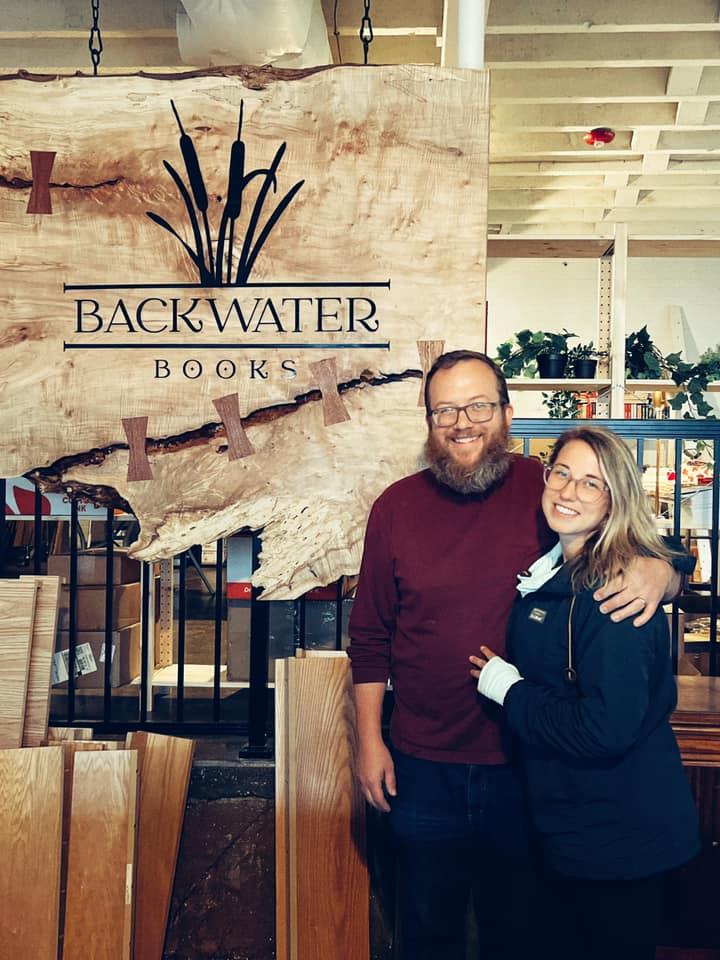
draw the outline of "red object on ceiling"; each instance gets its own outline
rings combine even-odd
[[[615,137],[615,131],[607,127],[596,127],[584,134],[583,139],[589,146],[600,147],[613,141]]]

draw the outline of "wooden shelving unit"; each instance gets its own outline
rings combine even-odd
[[[567,379],[517,378],[512,378],[507,381],[510,391],[519,390],[551,391],[570,390],[579,392],[598,391],[605,389],[610,386],[610,379],[595,379],[591,380]]]

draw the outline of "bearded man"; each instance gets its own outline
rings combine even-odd
[[[389,814],[398,854],[402,960],[465,960],[466,907],[473,896],[482,960],[522,960],[534,956],[536,886],[529,828],[520,776],[513,765],[499,713],[491,702],[479,696],[468,672],[468,656],[482,644],[504,655],[506,629],[518,577],[556,541],[539,510],[544,476],[540,462],[506,452],[512,416],[505,377],[486,355],[468,350],[441,355],[427,375],[425,389],[428,435],[425,450],[428,468],[391,485],[376,501],[369,517],[359,584],[350,622],[350,646],[359,738],[357,775],[368,804]],[[638,625],[651,617],[659,601],[676,593],[680,578],[665,561],[642,559],[622,577],[595,593],[603,611],[618,619],[634,616]],[[389,748],[384,742],[380,725],[387,680],[392,679],[394,699]]]

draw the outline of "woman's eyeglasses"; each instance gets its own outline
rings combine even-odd
[[[610,492],[608,485],[602,481],[594,477],[573,478],[568,470],[563,466],[557,464],[551,467],[546,467],[544,471],[544,482],[549,489],[558,491],[562,490],[571,482],[575,483],[576,498],[582,502],[591,503],[599,501],[604,495]]]

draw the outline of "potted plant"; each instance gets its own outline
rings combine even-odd
[[[663,356],[644,326],[639,331],[631,333],[626,339],[626,378],[638,380],[649,379],[672,379],[680,389],[667,403],[675,410],[682,410],[684,419],[699,418],[716,419],[712,406],[705,399],[704,392],[712,380],[720,379],[720,346],[706,350],[696,364],[683,361],[681,352],[676,352]]]
[[[541,378],[548,379],[559,379],[565,377],[567,372],[568,350],[567,339],[577,336],[564,330],[560,333],[545,333],[540,352],[537,357],[538,370]]]
[[[568,351],[567,340],[578,336],[565,330],[557,333],[525,329],[518,332],[514,338],[499,345],[496,360],[506,377],[510,378],[522,375],[533,377],[539,372],[540,377],[558,379],[565,377]]]
[[[720,379],[720,352],[716,347],[705,351],[696,364],[682,362],[680,353],[671,354],[664,358],[670,369],[670,374],[674,382],[682,389],[667,401],[674,410],[681,410],[686,407],[682,414],[685,419],[700,417],[710,419],[717,419],[710,404],[705,400],[704,393],[711,381]]]
[[[632,332],[626,337],[625,348],[625,355],[626,379],[643,380],[664,379],[669,377],[671,372],[667,361],[672,359],[673,355],[665,358],[655,343],[647,330],[647,326],[643,326],[639,331]]]
[[[607,351],[600,350],[595,348],[593,341],[588,343],[575,345],[569,349],[567,363],[568,377],[587,380],[595,378],[598,360],[608,356]]]
[[[551,393],[542,392],[543,404],[548,408],[548,417],[553,419],[576,418],[580,411],[581,404],[577,393],[573,391],[556,391]]]

